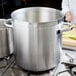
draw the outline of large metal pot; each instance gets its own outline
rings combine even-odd
[[[12,34],[12,29],[10,28],[5,27],[4,22],[7,20],[4,19],[0,19],[0,58],[4,58],[4,57],[8,56],[13,53],[13,47]]]
[[[61,31],[60,33],[61,27],[61,25],[63,21],[63,17],[60,11],[57,10],[52,8],[42,7],[31,7],[29,8],[23,8],[15,11],[11,14],[13,26],[14,40],[14,47],[15,51],[16,59],[17,64],[22,68],[26,70],[33,71],[43,71],[51,69],[57,66],[60,61],[60,51],[61,47],[60,43],[60,39]],[[11,25],[8,25],[7,23],[4,25],[11,27]]]

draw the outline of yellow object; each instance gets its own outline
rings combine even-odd
[[[74,24],[73,28],[76,28],[76,24]]]
[[[74,35],[75,34],[71,34],[67,32],[63,32],[62,37],[66,38],[70,38],[71,39],[76,40],[76,34]]]
[[[64,48],[76,49],[76,24],[74,24],[73,27],[73,29],[69,31],[65,32],[62,33],[62,44]],[[64,26],[64,30],[66,28],[68,28],[68,26]]]
[[[76,24],[73,25],[73,30],[67,32],[63,32],[62,35],[63,38],[69,38],[73,40],[76,40],[76,33],[73,32],[76,32]]]

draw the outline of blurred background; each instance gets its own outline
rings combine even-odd
[[[39,6],[50,7],[55,8],[61,10],[61,2],[63,1],[59,0],[0,0],[0,18],[9,18],[12,11],[13,11],[20,8],[27,7],[32,7]]]

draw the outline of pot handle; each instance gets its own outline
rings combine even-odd
[[[72,30],[73,29],[73,25],[72,24],[67,22],[63,22],[64,27],[66,25],[70,26],[68,27],[70,28],[63,29],[60,31],[65,32]]]
[[[12,23],[12,19],[7,19],[6,21],[5,19],[4,25],[9,28],[12,28],[13,27]]]

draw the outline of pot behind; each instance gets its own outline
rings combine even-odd
[[[13,53],[13,47],[12,34],[12,29],[5,27],[4,22],[7,20],[3,19],[0,19],[0,58],[4,58],[4,57],[8,56]]]

